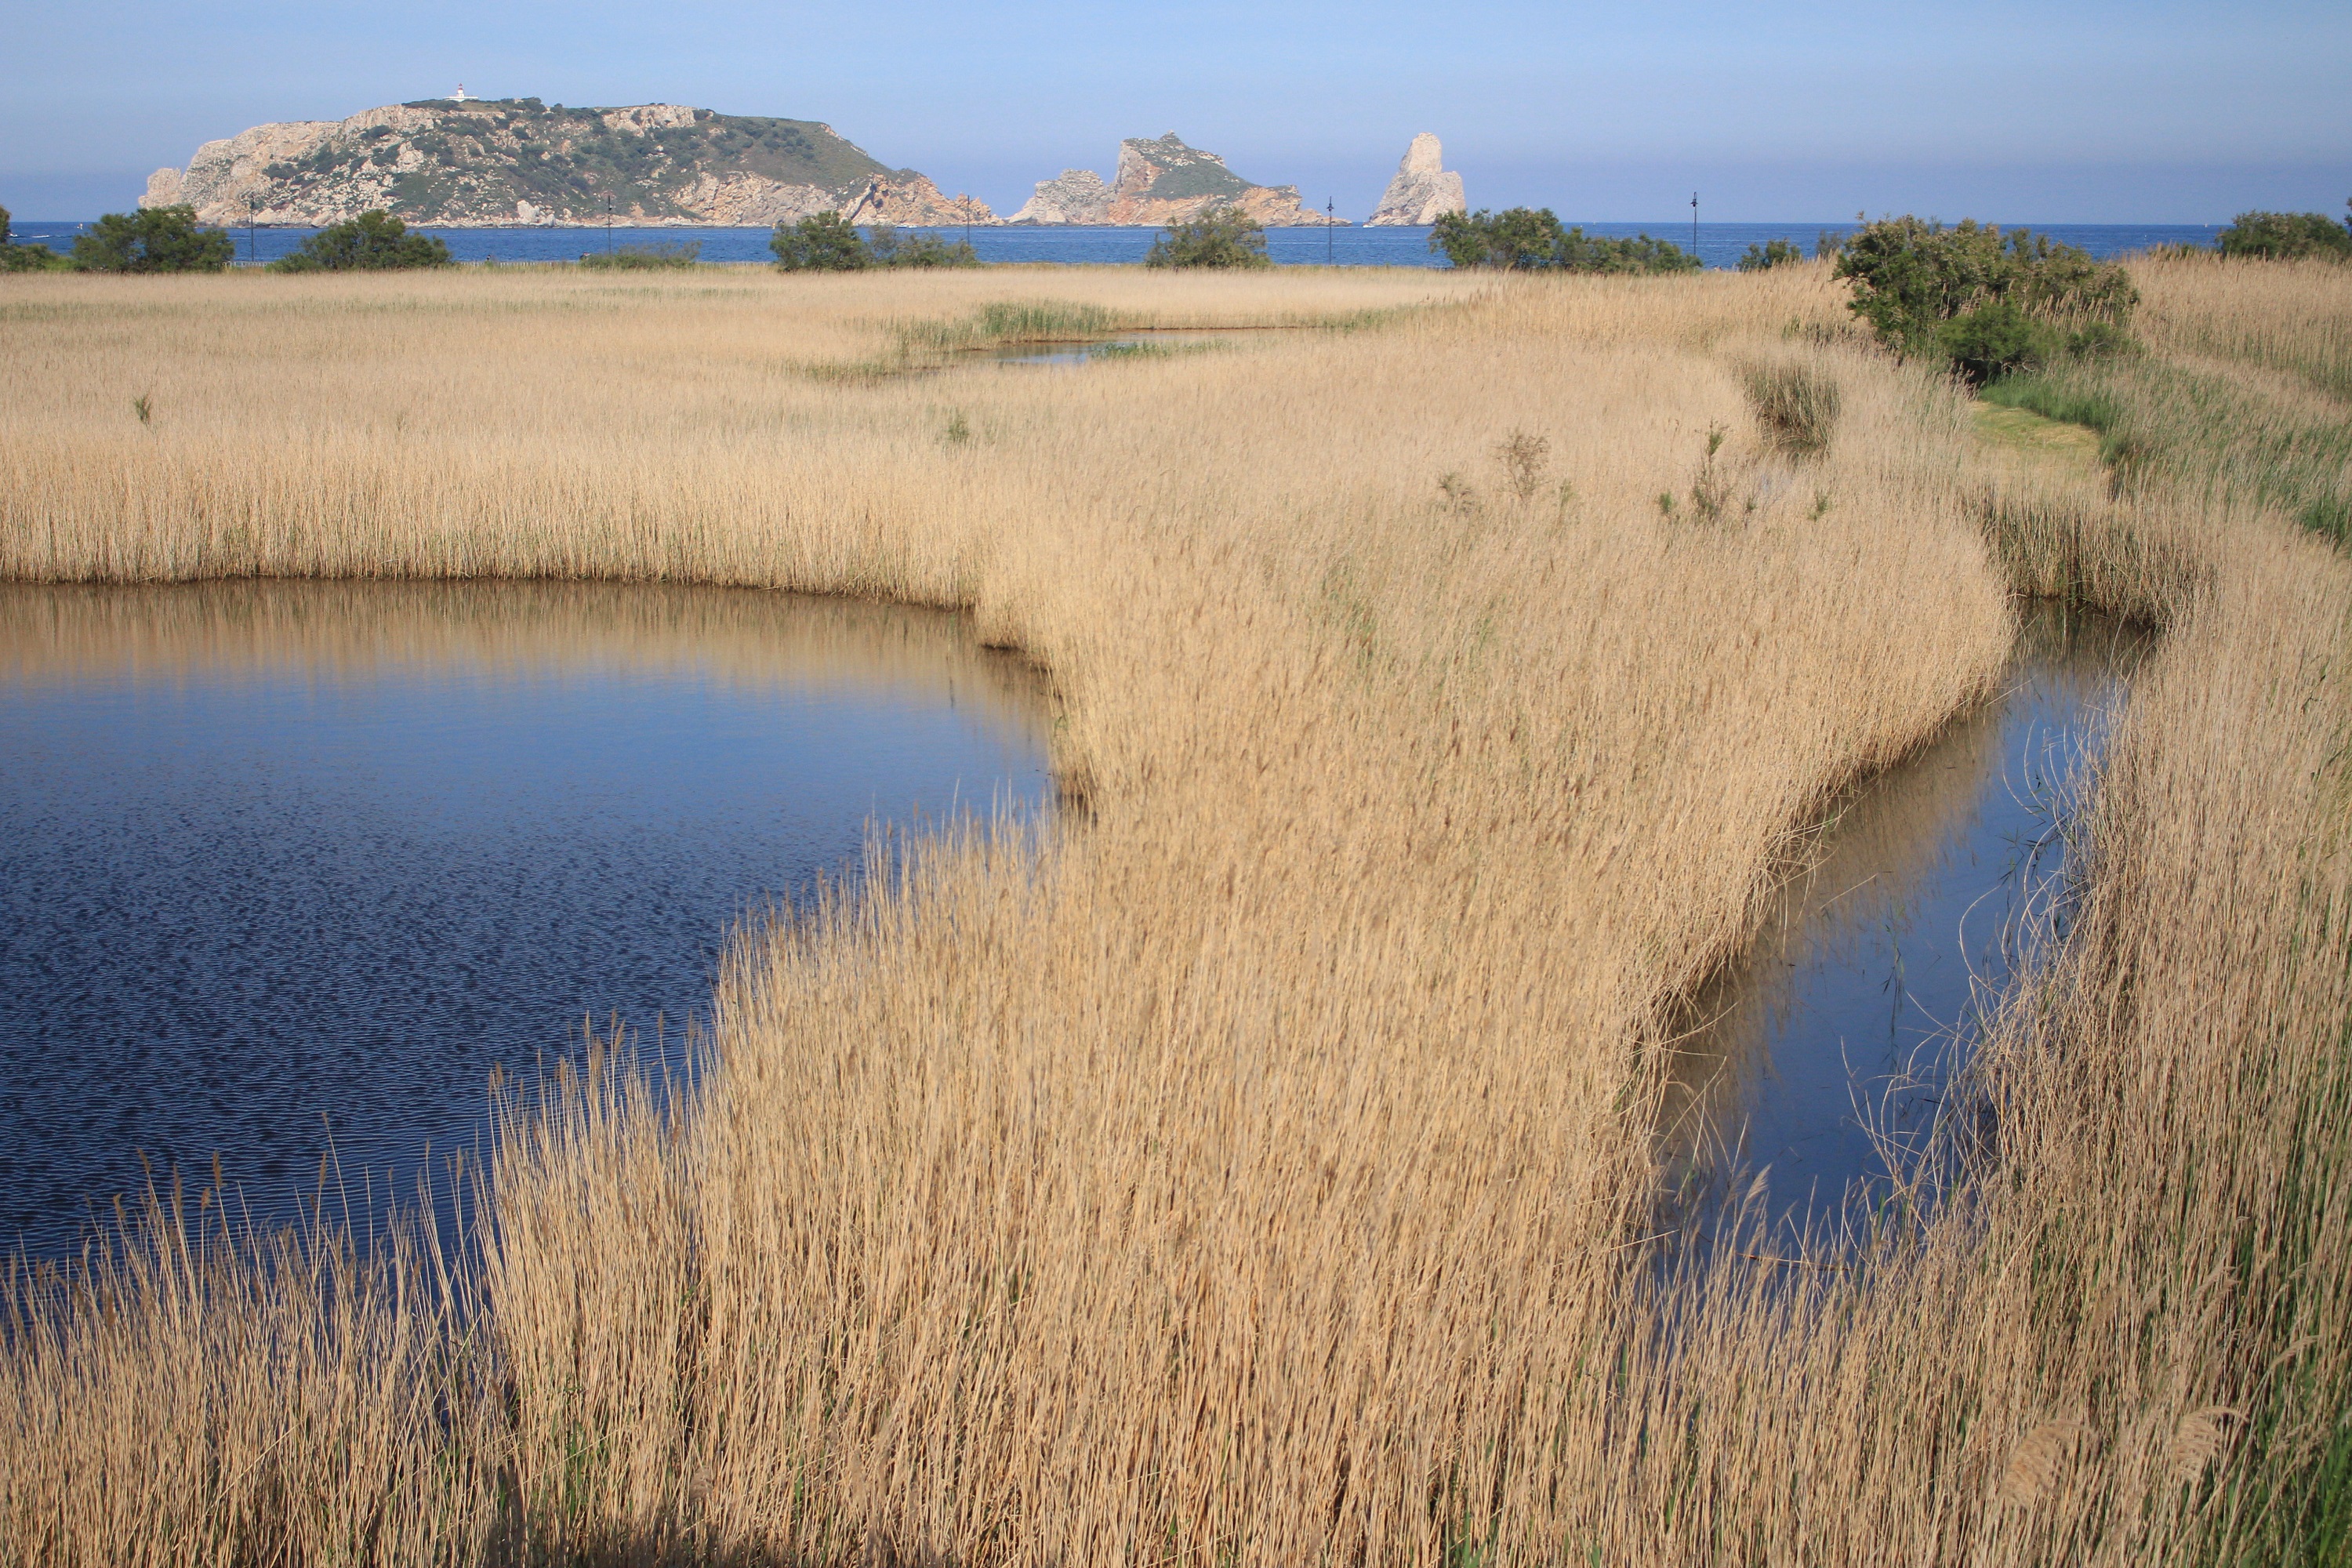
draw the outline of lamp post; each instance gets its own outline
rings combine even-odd
[[[1695,191],[1690,202],[1693,214],[1692,249],[1693,258],[1696,260],[1698,254],[1698,194]]]
[[[248,266],[257,264],[257,197],[249,191],[246,195],[248,232]]]
[[[1336,229],[1336,198],[1327,198],[1327,266],[1335,265]]]

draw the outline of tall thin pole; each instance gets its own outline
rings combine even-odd
[[[1692,253],[1695,260],[1698,255],[1698,210],[1699,201],[1698,195],[1695,190],[1691,202],[1693,216]]]
[[[1335,264],[1336,244],[1336,198],[1328,198],[1327,203],[1327,266]]]

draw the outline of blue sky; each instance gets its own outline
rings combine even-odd
[[[184,164],[198,143],[268,120],[336,119],[376,104],[467,89],[584,105],[661,101],[824,121],[877,156],[1011,210],[1039,179],[1073,165],[1109,174],[1119,137],[1176,131],[1261,183],[1297,183],[1308,201],[1361,217],[1416,131],[1438,132],[1475,205],[1545,205],[1575,220],[1685,221],[1694,188],[1708,219],[1815,221],[1899,210],[2006,221],[2217,222],[2252,205],[2341,212],[2352,190],[2352,5],[1974,0],[1966,5],[1705,0],[1664,4],[1168,3],[1146,7],[930,0],[917,4],[438,0],[224,0],[201,7],[159,0],[0,0],[0,203],[26,217],[84,217],[131,205],[152,168]]]

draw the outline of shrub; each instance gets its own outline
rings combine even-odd
[[[786,271],[822,270],[842,271],[861,269],[871,264],[871,256],[854,226],[837,212],[823,212],[792,224],[778,223],[770,245],[779,268]]]
[[[1173,223],[1154,243],[1144,265],[1155,268],[1260,268],[1271,265],[1263,226],[1256,220],[1229,206],[1213,208],[1192,220]]]
[[[1936,332],[1937,345],[1945,357],[1972,386],[1980,386],[1992,380],[2018,372],[2037,369],[2054,357],[2062,342],[2057,329],[2029,315],[2011,300],[1996,299],[1940,324]]]
[[[1738,270],[1745,272],[1759,271],[1801,261],[1804,258],[1798,247],[1787,239],[1775,237],[1759,246],[1752,244],[1748,247],[1737,264]]]
[[[674,244],[626,245],[610,252],[583,254],[578,264],[584,268],[603,270],[690,269],[699,265],[700,240]]]
[[[12,217],[7,209],[0,206],[0,271],[25,271],[54,269],[64,264],[64,260],[44,244],[21,245],[12,242]]]
[[[1549,266],[1566,237],[1557,216],[1549,210],[1518,207],[1497,214],[1483,209],[1477,213],[1455,212],[1441,215],[1429,238],[1431,250],[1444,252],[1455,268],[1480,267],[1502,269],[1527,269]]]
[[[193,206],[176,205],[142,209],[131,214],[110,214],[100,218],[92,229],[77,237],[70,261],[78,270],[133,273],[220,272],[234,258],[234,242],[224,229],[200,227]]]
[[[280,274],[323,270],[385,270],[443,267],[454,264],[446,244],[437,237],[407,232],[404,222],[381,210],[373,210],[345,222],[331,225],[308,237],[295,252],[269,263],[268,270]]]
[[[872,264],[887,268],[976,268],[982,264],[968,240],[950,244],[938,235],[917,233],[902,236],[889,225],[875,225],[866,244]]]
[[[2079,334],[2085,347],[2110,349],[2124,342],[2137,294],[2122,267],[2097,262],[2085,252],[2021,229],[2008,234],[1967,219],[1953,228],[1908,216],[1869,224],[1844,240],[1832,275],[1852,284],[1851,311],[1870,322],[1880,340],[1906,356],[1941,355],[1958,363],[1955,350],[1966,350],[1969,365],[1987,363],[1983,356],[2023,353],[2024,337],[2055,329],[2036,338],[2037,352],[2046,354],[2065,345],[2068,330]],[[1980,315],[1983,307],[2004,305],[2011,310]],[[2021,320],[2034,323],[2035,333],[2028,333]]]
[[[2217,237],[2220,252],[2226,257],[2267,259],[2294,259],[2310,258],[2342,259],[2352,258],[2352,217],[2343,225],[2320,213],[2289,214],[2251,210],[2236,216],[2232,225]]]
[[[1580,226],[1565,228],[1550,209],[1512,208],[1498,214],[1489,212],[1444,214],[1433,228],[1429,248],[1444,253],[1455,268],[1485,268],[1510,270],[1549,269],[1594,273],[1670,273],[1698,269],[1699,260],[1670,242],[1642,236],[1635,239],[1586,236]]]

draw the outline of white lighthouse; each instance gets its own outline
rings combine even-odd
[[[453,96],[453,101],[462,102],[469,100],[469,96],[461,81]]]

